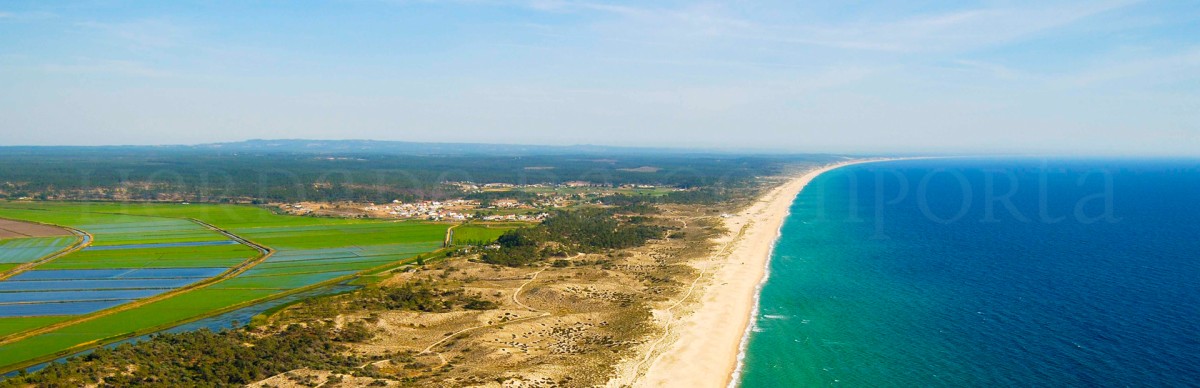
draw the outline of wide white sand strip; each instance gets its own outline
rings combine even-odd
[[[843,166],[872,161],[858,160],[832,164],[811,170],[769,191],[746,209],[725,219],[730,235],[716,251],[712,265],[707,270],[712,277],[700,283],[691,293],[699,298],[691,313],[675,318],[672,311],[662,315],[667,318],[667,334],[657,343],[651,343],[648,356],[624,372],[635,386],[664,387],[728,387],[736,369],[742,341],[756,307],[757,293],[766,272],[772,249],[779,235],[779,231],[796,197],[807,184],[820,174]]]

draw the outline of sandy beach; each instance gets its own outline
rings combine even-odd
[[[696,265],[703,273],[679,302],[655,313],[656,319],[666,327],[665,335],[646,345],[644,358],[619,367],[619,377],[612,381],[612,386],[628,385],[653,387],[674,386],[701,387],[728,387],[736,369],[742,341],[756,305],[757,293],[765,275],[771,252],[783,222],[795,198],[812,179],[824,172],[847,165],[868,162],[872,160],[856,160],[827,165],[807,171],[769,191],[740,213],[726,216],[725,222],[730,234],[717,241],[718,247],[709,259]]]

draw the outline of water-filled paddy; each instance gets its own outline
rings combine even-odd
[[[220,240],[218,241],[205,241],[183,242],[154,243],[119,245],[91,246],[85,249],[87,251],[97,251],[114,250],[133,249],[156,248],[191,247],[204,246],[237,245],[238,242],[230,240]]]
[[[9,298],[23,303],[0,304],[0,337],[43,327],[25,321],[60,322],[61,327],[6,342],[0,338],[0,371],[76,349],[79,344],[104,343],[128,335],[138,335],[175,326],[227,309],[246,307],[284,296],[286,292],[352,276],[369,268],[398,263],[413,256],[440,248],[449,225],[418,222],[399,222],[283,216],[251,206],[40,202],[26,203],[0,203],[0,217],[30,220],[73,227],[92,235],[91,247],[54,259],[9,279]],[[254,264],[246,273],[116,312],[100,310],[132,302],[144,294],[119,294],[123,291],[167,292],[172,288],[217,276],[242,263]],[[230,243],[230,238],[190,218],[213,225],[272,249],[276,253],[263,263],[252,261],[263,253],[249,246]],[[125,299],[101,301],[76,301],[60,303],[27,303],[33,300],[77,298],[82,293]],[[69,317],[54,321],[50,315],[78,315],[99,311],[99,315],[77,320]],[[60,292],[66,287],[88,288],[63,294],[21,295],[37,292]],[[115,293],[96,294],[102,290]]]
[[[76,241],[77,238],[73,236],[61,236],[59,237],[25,238],[0,240],[0,263],[24,263],[36,260],[40,258],[66,248]]]
[[[144,298],[166,292],[170,288],[160,288],[156,289],[134,289],[112,290],[64,291],[42,291],[20,292],[0,292],[0,309],[7,309],[15,304],[36,303],[53,303],[87,301],[116,300],[127,300]]]
[[[0,294],[19,292],[54,291],[86,291],[112,289],[137,289],[160,288],[168,289],[181,287],[201,280],[204,278],[152,278],[150,279],[111,279],[89,280],[46,280],[6,281],[0,282]]]
[[[38,316],[71,315],[85,314],[130,302],[132,300],[107,300],[103,301],[88,301],[55,303],[4,305],[0,310],[0,317],[25,317]]]
[[[226,268],[149,268],[145,269],[49,270],[37,270],[25,272],[0,282],[0,317],[85,314],[167,292],[173,289],[189,285],[224,272]]]
[[[318,283],[340,277],[353,274],[357,272],[353,270],[342,270],[344,271],[328,272],[300,273],[277,275],[253,275],[249,274],[225,281],[213,287],[215,289],[236,289],[240,288],[255,289],[290,289]]]
[[[193,268],[169,268],[107,269],[52,270],[35,270],[22,273],[9,279],[9,281],[36,280],[60,280],[69,279],[73,280],[92,279],[139,279],[162,278],[205,278],[215,276],[227,270],[226,268],[208,267],[197,267]]]
[[[370,260],[360,260],[337,262],[324,262],[299,265],[277,266],[269,266],[263,265],[246,272],[244,276],[279,275],[290,274],[340,271],[349,269],[356,270],[364,270],[399,260],[403,257],[397,256],[392,257],[377,257]]]
[[[246,246],[238,244],[233,245],[154,248],[139,248],[101,251],[81,250],[39,266],[40,269],[89,269],[112,268],[223,267],[234,266],[258,255],[257,251]]]

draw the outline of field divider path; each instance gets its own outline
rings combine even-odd
[[[63,226],[40,223],[39,224],[54,226],[70,231],[77,236],[77,241],[69,247],[51,254],[29,262],[21,264],[0,274],[0,281],[6,280],[21,273],[28,271],[48,262],[83,249],[91,245],[95,238],[90,233],[77,229]],[[23,222],[31,222],[33,221],[13,220]]]
[[[464,223],[459,223],[451,226],[447,229],[445,238],[443,244],[443,248],[450,247],[454,245],[454,230],[456,227],[464,225]]]
[[[259,251],[260,255],[245,261],[216,276],[164,293],[107,309],[88,314],[69,320],[0,338],[0,346],[10,344],[25,339],[121,312],[130,310],[209,286],[238,275],[265,261],[275,253],[274,249],[253,242],[212,225],[195,219],[187,219],[193,222],[217,232],[242,244]],[[96,341],[92,341],[76,346],[85,348],[95,345]]]

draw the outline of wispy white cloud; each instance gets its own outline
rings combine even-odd
[[[895,52],[918,52],[968,50],[1016,41],[1071,24],[1095,15],[1120,9],[1138,3],[1143,0],[1115,0],[1058,4],[1013,5],[976,8],[929,14],[912,14],[889,20],[860,20],[832,24],[822,20],[798,20],[793,24],[782,25],[767,21],[767,16],[738,12],[718,3],[691,4],[673,7],[559,0],[482,2],[485,4],[515,6],[547,12],[594,13],[607,16],[606,22],[622,21],[655,29],[638,29],[643,32],[676,33],[683,31],[726,38],[821,46],[841,49]]]
[[[1022,40],[1050,30],[1066,26],[1089,17],[1136,4],[1139,0],[1117,0],[1115,1],[1018,7],[998,7],[971,9],[936,14],[916,15],[892,21],[865,21],[836,24],[816,24],[808,26],[783,26],[767,27],[756,36],[749,37],[846,49],[900,52],[919,52],[969,50]]]
[[[1008,80],[1013,80],[1026,76],[1019,71],[1004,65],[1000,64],[976,60],[958,59],[951,61],[955,68],[986,74],[994,78]]]
[[[79,58],[75,63],[65,64],[48,64],[41,66],[42,70],[50,73],[67,74],[104,74],[139,77],[167,77],[175,74],[171,71],[159,69],[142,62],[126,60]]]
[[[471,92],[466,95],[493,100],[498,104],[508,104],[519,101],[535,106],[547,104],[561,104],[583,106],[609,114],[671,115],[694,118],[706,117],[713,118],[723,114],[740,115],[750,107],[774,105],[782,101],[794,101],[797,97],[806,96],[868,81],[882,73],[884,69],[849,66],[832,66],[807,72],[794,72],[785,78],[755,81],[644,85],[630,86],[563,87],[557,86],[520,84],[483,88]],[[574,109],[564,105],[563,109]]]
[[[123,42],[137,49],[157,49],[174,47],[180,45],[179,41],[187,35],[187,30],[178,24],[163,19],[147,19],[130,22],[111,23],[90,21],[77,23],[79,27],[100,32],[117,41]]]
[[[554,0],[533,0],[524,2],[513,2],[507,3],[534,10],[561,13],[593,14],[603,16],[601,20],[605,22],[626,22],[646,26],[656,27],[660,32],[675,33],[679,31],[690,31],[694,33],[713,35],[730,33],[758,26],[755,22],[739,17],[726,9],[723,5],[715,3],[702,3],[673,7],[642,5],[615,4],[599,2]]]
[[[0,11],[0,20],[15,21],[26,21],[39,20],[51,18],[56,16],[55,14],[47,12],[22,12]]]
[[[1076,88],[1093,86],[1132,79],[1150,80],[1156,80],[1160,83],[1166,83],[1178,80],[1182,78],[1200,78],[1200,47],[1193,47],[1180,52],[1152,57],[1116,60],[1086,68],[1078,72],[1059,77],[1055,81],[1056,86]]]

